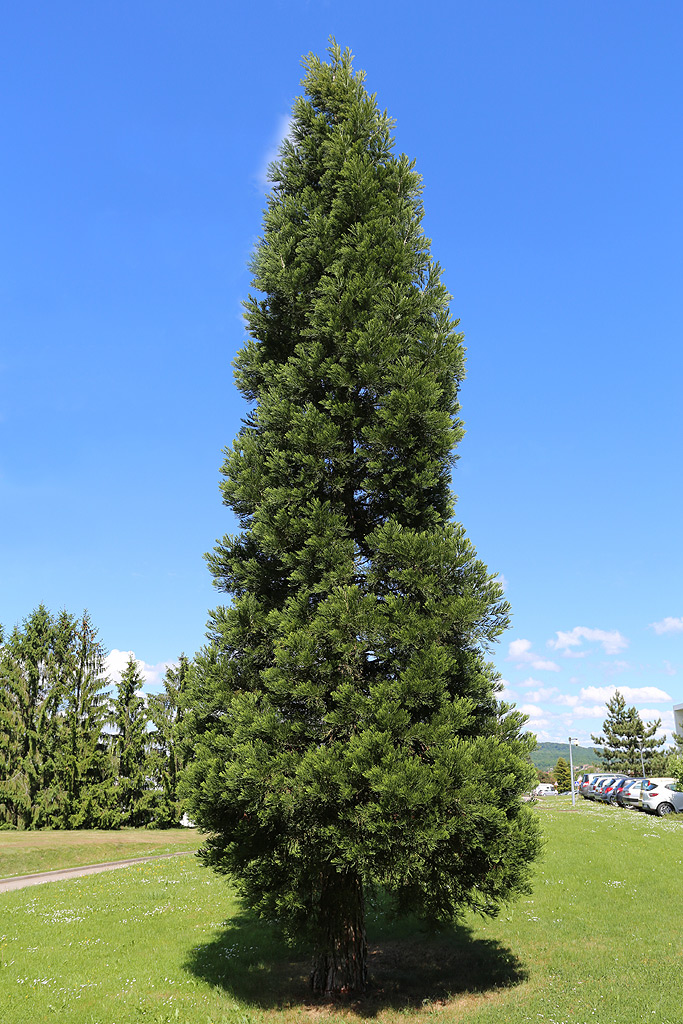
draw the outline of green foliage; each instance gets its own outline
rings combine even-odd
[[[666,738],[656,739],[655,735],[661,724],[661,719],[644,724],[635,707],[627,707],[622,694],[617,690],[606,705],[608,714],[603,724],[603,736],[590,736],[596,745],[596,751],[602,762],[603,767],[609,771],[623,772],[630,775],[655,775],[665,766],[665,758],[661,750]]]
[[[101,805],[112,766],[101,733],[106,714],[104,652],[86,612],[79,621],[64,610],[56,619],[42,604],[12,632],[0,655],[0,813],[7,821],[23,828],[44,826],[63,827],[101,826],[107,822],[95,810]]]
[[[150,741],[147,729],[149,720],[143,698],[139,692],[145,680],[139,670],[135,659],[131,654],[117,686],[110,723],[116,730],[113,741],[117,770],[116,775],[117,799],[121,824],[131,826],[145,825],[153,819],[154,795],[150,793],[147,781],[147,754]]]
[[[0,652],[0,825],[22,828],[118,828],[122,823],[141,824],[153,821],[167,826],[178,822],[177,774],[179,769],[179,748],[174,730],[180,721],[178,705],[191,665],[183,655],[179,670],[170,669],[165,682],[166,692],[151,701],[157,733],[148,735],[149,716],[136,689],[142,682],[134,663],[129,663],[113,703],[105,670],[105,651],[87,612],[78,619],[63,610],[56,618],[42,604],[11,633]],[[105,727],[108,723],[116,728],[115,738]]]
[[[528,756],[536,740],[524,732],[524,717],[497,699],[498,677],[485,654],[509,623],[502,590],[453,516],[449,479],[461,430],[457,392],[464,375],[463,339],[449,313],[447,292],[422,230],[421,182],[412,162],[392,153],[391,123],[353,71],[350,54],[332,46],[330,64],[306,58],[305,94],[295,102],[291,131],[271,172],[273,186],[252,265],[255,294],[245,303],[249,339],[235,361],[237,385],[253,406],[223,465],[222,498],[238,517],[242,533],[225,537],[208,559],[214,582],[234,599],[211,615],[211,644],[198,660],[185,723],[185,741],[195,754],[183,783],[192,818],[211,834],[203,851],[207,864],[234,873],[251,907],[298,933],[312,933],[331,987],[362,987],[365,977],[349,975],[350,943],[363,961],[363,896],[383,888],[398,910],[450,921],[468,907],[494,915],[501,903],[526,890],[530,862],[540,847],[535,819],[519,801],[534,775]],[[346,968],[334,961],[346,942]]]
[[[65,611],[55,618],[42,604],[14,629],[0,653],[0,818],[22,828],[52,827],[63,828],[96,826],[103,827],[110,823],[109,805],[113,766],[102,731],[107,711],[104,651],[86,611],[79,620]]]
[[[184,756],[181,744],[183,725],[185,693],[189,685],[193,668],[187,657],[181,653],[178,667],[169,666],[164,677],[164,692],[149,695],[148,704],[150,719],[155,728],[151,738],[150,771],[160,783],[161,791],[154,819],[156,827],[170,827],[179,823],[185,807],[179,797],[178,787],[180,774],[184,766]]]
[[[571,775],[569,763],[564,758],[559,757],[555,766],[554,773],[555,780],[559,792],[565,792],[571,789]]]
[[[76,828],[106,827],[116,823],[117,815],[112,806],[114,802],[113,783],[114,765],[103,732],[108,712],[108,679],[105,673],[105,651],[86,611],[78,622],[64,610],[57,621],[57,632],[60,652],[61,692],[59,731],[55,754],[55,776],[59,783],[60,798],[59,807],[51,821],[53,827]]]
[[[683,789],[683,757],[678,749],[675,753],[670,754],[667,760],[667,773],[676,780],[680,789]]]
[[[543,742],[537,744],[536,748],[531,752],[531,760],[539,771],[547,771],[555,767],[558,757],[568,757],[568,742],[561,743],[557,742]],[[592,748],[573,745],[573,758],[574,768],[595,765],[599,763],[595,750]]]

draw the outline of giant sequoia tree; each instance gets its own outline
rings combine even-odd
[[[196,757],[185,776],[191,816],[211,834],[203,850],[206,863],[235,875],[250,906],[298,934],[309,933],[315,952],[311,984],[319,992],[359,991],[366,986],[365,902],[381,889],[398,910],[451,922],[467,907],[488,914],[527,888],[528,866],[540,847],[535,822],[519,800],[534,778],[523,716],[497,700],[498,678],[485,656],[509,621],[503,593],[455,519],[450,477],[461,432],[457,393],[465,372],[462,338],[449,312],[449,297],[422,229],[421,181],[407,157],[393,155],[392,126],[352,68],[351,55],[332,46],[329,64],[307,57],[303,96],[295,102],[289,136],[271,170],[272,189],[252,267],[255,292],[245,305],[249,339],[235,361],[237,385],[252,407],[223,465],[222,497],[239,519],[241,533],[224,537],[208,560],[216,585],[233,597],[212,615],[210,643],[199,661],[184,726]]]

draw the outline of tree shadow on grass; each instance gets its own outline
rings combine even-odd
[[[337,1001],[348,1011],[352,1009],[364,1018],[374,1017],[383,1009],[412,1009],[445,1002],[462,996],[489,993],[521,983],[529,976],[525,967],[511,951],[493,939],[474,938],[471,929],[462,926],[430,934],[417,924],[408,927],[403,923],[394,929],[387,925],[380,926],[374,941],[369,940],[369,986],[364,997]],[[223,926],[223,930],[212,941],[193,948],[183,966],[185,970],[245,1003],[264,1009],[311,1008],[334,1005],[334,1000],[313,997],[308,986],[311,958],[307,950],[290,948],[275,928],[263,923],[246,911],[240,911]]]

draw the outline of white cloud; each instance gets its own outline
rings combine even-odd
[[[545,712],[543,709],[532,703],[520,705],[519,709],[522,713],[530,716],[544,718],[546,717]]]
[[[573,715],[577,718],[605,718],[605,709],[604,705],[584,705],[578,704],[573,707]]]
[[[672,676],[677,674],[676,670],[671,664],[668,660],[664,660],[663,665],[664,663],[664,671],[666,675]]]
[[[531,641],[524,639],[514,640],[509,644],[508,659],[518,664],[529,664],[533,668],[539,671],[559,671],[559,666],[552,661],[543,658],[539,656],[531,650],[532,645]]]
[[[517,709],[529,717],[525,727],[535,734],[539,742],[551,741],[566,743],[569,732],[574,735],[586,728],[590,729],[593,725],[585,726],[577,726],[575,721],[576,715],[573,708],[569,711],[555,712],[545,709],[535,702],[530,702],[522,705]],[[596,718],[595,712],[602,714],[605,709],[601,706],[594,707],[579,707],[579,718]],[[581,745],[591,746],[591,739],[581,739]]]
[[[636,703],[643,701],[647,701],[656,703],[661,702],[671,703],[673,699],[668,693],[656,687],[649,686],[634,688],[626,686],[618,686],[611,685],[601,687],[589,686],[581,689],[580,694],[583,699],[597,701],[601,700],[606,702],[612,698],[617,689],[627,702]]]
[[[639,708],[638,712],[643,722],[653,721],[661,718],[663,727],[673,730],[674,726],[674,717],[673,710],[667,710],[648,708]]]
[[[526,695],[527,699],[531,702],[538,703],[549,699],[559,692],[556,687],[549,687],[539,686],[537,689],[529,691]]]
[[[118,684],[131,655],[134,656],[132,651],[122,651],[114,648],[105,659],[105,668],[108,676],[114,684]]]
[[[583,640],[593,643],[601,643],[606,654],[610,655],[619,653],[628,646],[628,640],[616,630],[608,631],[581,626],[577,626],[568,632],[556,631],[557,639],[548,641],[548,646],[552,649],[560,651],[566,656],[570,657],[585,656],[585,652],[576,652],[571,649],[581,646]]]
[[[154,689],[160,689],[162,685],[162,680],[167,669],[178,664],[173,661],[160,662],[156,664],[150,664],[141,659],[135,658],[134,651],[122,651],[114,648],[107,657],[105,663],[107,675],[115,685],[119,682],[122,674],[131,656],[135,659],[138,669],[144,678],[144,686]]]
[[[495,577],[495,582],[500,584],[504,592],[508,589],[508,581],[504,575],[501,573]]]
[[[558,738],[556,734],[549,730],[551,729],[544,724],[540,724],[530,721],[525,724],[525,729],[535,734],[538,742],[558,742]]]
[[[289,136],[292,125],[292,118],[290,114],[280,116],[277,127],[271,139],[271,142],[263,158],[260,166],[257,172],[256,177],[259,187],[266,191],[270,189],[270,181],[268,175],[268,170],[271,163],[278,159],[280,148],[285,139]]]
[[[660,635],[668,633],[672,633],[683,632],[683,617],[676,618],[674,617],[665,617],[662,621],[649,624],[656,634]]]
[[[524,704],[517,709],[529,717],[525,725],[525,729],[536,734],[538,740],[541,742],[551,739],[549,730],[553,728],[552,716],[548,716],[540,707],[532,704]]]
[[[581,699],[576,695],[571,695],[561,694],[554,699],[554,703],[562,706],[573,707],[577,706]]]
[[[569,726],[566,715],[555,715],[546,711],[536,704],[529,703],[521,706],[518,710],[527,715],[528,719],[525,728],[536,734],[538,742],[554,741],[552,742],[562,741],[566,736]]]

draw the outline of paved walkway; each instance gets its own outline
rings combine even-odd
[[[29,886],[52,881],[61,881],[76,877],[93,874],[124,867],[139,863],[185,855],[194,851],[179,851],[175,853],[152,855],[97,864],[56,870],[0,879],[0,893],[23,888]]]

